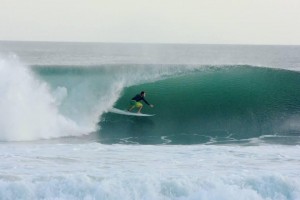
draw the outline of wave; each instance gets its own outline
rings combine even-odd
[[[299,146],[270,145],[239,147],[235,145],[220,146],[198,145],[185,146],[151,145],[102,145],[98,143],[66,143],[38,142],[34,141],[20,144],[12,143],[0,145],[2,164],[0,178],[0,193],[1,199],[20,199],[24,200],[41,199],[122,199],[126,200],[137,199],[178,200],[187,199],[234,200],[238,199],[269,200],[295,200],[300,198],[299,161]]]
[[[154,199],[233,199],[256,199],[260,200],[277,199],[299,199],[299,181],[295,178],[288,178],[277,175],[258,177],[250,176],[242,177],[230,175],[217,177],[212,175],[209,178],[205,177],[185,177],[181,176],[174,178],[156,177],[154,173],[152,177],[144,175],[136,177],[115,175],[115,178],[107,177],[98,177],[86,175],[51,177],[41,177],[23,180],[20,180],[14,177],[1,177],[0,184],[0,190],[4,199],[72,199],[76,200],[85,199],[148,199],[147,197]],[[23,191],[16,194],[16,190]]]
[[[207,67],[184,74],[149,83],[135,85],[124,89],[123,94],[114,105],[118,108],[127,109],[129,100],[137,93],[145,90],[148,94],[148,100],[156,106],[152,109],[145,105],[143,109],[144,113],[156,113],[155,117],[147,118],[128,117],[109,113],[105,114],[100,122],[101,130],[100,135],[104,143],[122,142],[155,144],[159,143],[180,144],[192,144],[231,141],[238,141],[260,137],[264,135],[296,135],[300,133],[298,122],[300,118],[300,76],[299,72],[249,66],[225,66],[221,67]]]
[[[0,141],[16,141],[55,138],[96,134],[97,140],[103,143],[138,143],[155,144],[159,143],[178,144],[192,144],[228,141],[240,141],[245,139],[262,137],[266,135],[291,135],[298,136],[300,128],[298,124],[300,103],[300,73],[292,71],[241,65],[231,66],[168,65],[130,65],[72,66],[33,66],[29,67],[23,64],[15,57],[1,59],[0,63],[1,77],[1,98],[0,107],[3,112],[0,123],[1,128]],[[156,106],[152,109],[145,105],[143,112],[156,114],[154,118],[148,118],[127,117],[108,112],[113,106],[125,110],[128,106],[128,102],[134,95],[142,90],[146,90],[148,100]]]

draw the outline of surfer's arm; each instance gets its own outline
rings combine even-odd
[[[146,102],[148,101],[143,98],[142,100],[148,105],[151,107],[153,107],[153,105],[148,102]]]
[[[151,106],[150,105],[147,101],[147,100],[144,99],[144,98],[142,99],[147,105]]]

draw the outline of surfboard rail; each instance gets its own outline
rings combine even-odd
[[[109,112],[122,115],[135,116],[144,117],[148,117],[153,116],[156,114],[152,114],[136,113],[130,112],[126,110],[122,110],[115,108],[111,108],[109,111]]]

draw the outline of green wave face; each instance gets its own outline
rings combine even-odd
[[[172,144],[191,144],[208,143],[237,142],[266,135],[279,135],[300,134],[300,127],[294,124],[300,117],[300,74],[296,72],[243,66],[217,68],[213,67],[202,70],[149,83],[132,86],[125,89],[120,99],[116,102],[114,107],[125,110],[129,105],[129,101],[133,96],[141,91],[147,91],[146,99],[156,107],[151,108],[144,103],[143,113],[157,114],[153,117],[131,117],[108,113],[104,114],[101,121],[99,134],[103,143],[117,143],[121,142],[130,143],[155,144],[165,143]]]

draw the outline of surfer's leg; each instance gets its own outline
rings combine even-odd
[[[128,109],[129,113],[132,109],[134,109],[135,106],[133,106]]]
[[[143,107],[144,106],[141,106],[138,111],[138,113],[141,113],[141,111]]]
[[[136,106],[136,101],[132,100],[130,102],[131,107],[128,109],[129,112],[135,108]]]

